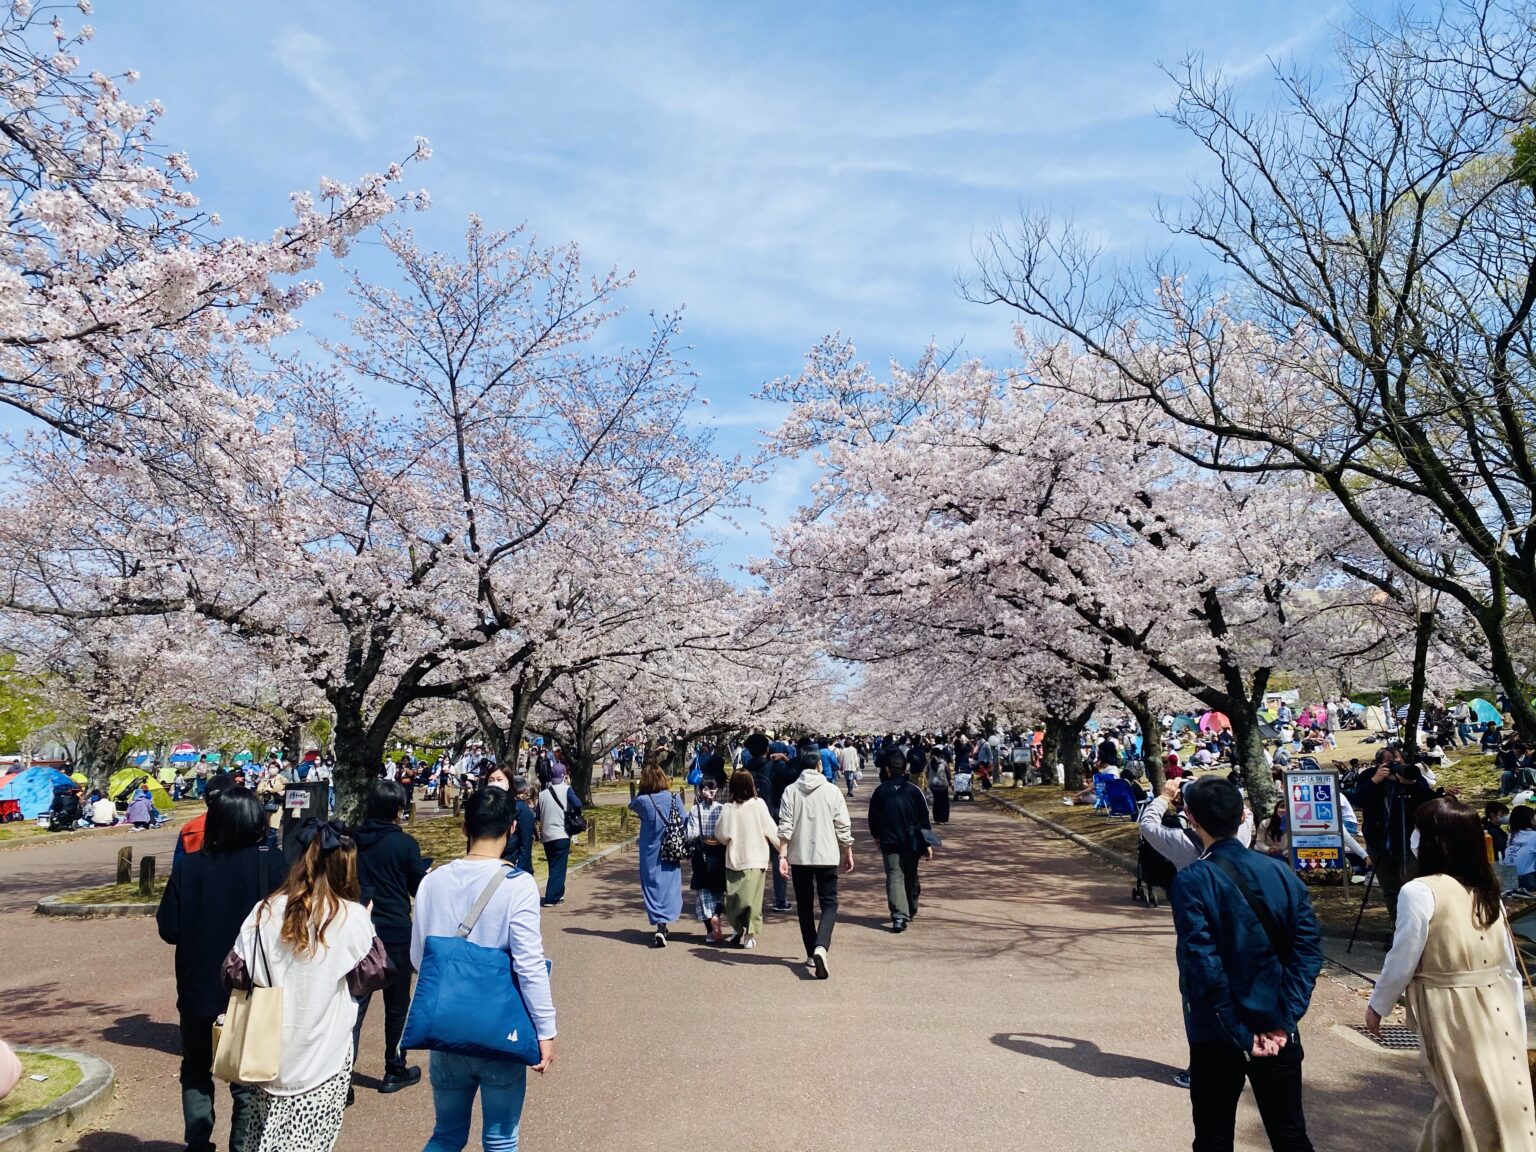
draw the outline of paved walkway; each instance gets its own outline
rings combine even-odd
[[[1190,1138],[1187,1095],[1170,1082],[1185,1057],[1169,915],[1130,904],[1128,879],[1026,823],[962,804],[946,830],[942,859],[926,869],[923,913],[904,936],[888,934],[877,857],[861,844],[858,873],[846,880],[829,981],[817,982],[790,961],[801,954],[792,916],[771,916],[757,953],[704,947],[694,923],[683,924],[666,950],[649,950],[631,855],[573,877],[568,905],[544,917],[562,1034],[558,1064],[530,1086],[524,1125],[525,1148],[837,1149],[847,1152],[941,1152],[1015,1146],[1103,1151],[1187,1148]],[[149,920],[58,922],[13,909],[21,897],[75,869],[110,870],[115,843],[46,846],[0,854],[0,979],[7,990],[2,1028],[10,1040],[70,1044],[107,1057],[120,1071],[120,1103],[101,1130],[79,1140],[83,1152],[172,1152],[180,1147],[174,997],[169,955]],[[1364,1015],[1361,994],[1324,978],[1305,1027],[1309,1116],[1318,1148],[1409,1148],[1430,1104],[1415,1057],[1381,1052],[1345,1034]],[[340,1150],[419,1149],[431,1128],[430,1094],[426,1085],[387,1098],[367,1089],[381,1070],[380,1011],[374,1009],[366,1031],[358,1103],[347,1115]],[[1239,1148],[1267,1148],[1250,1104],[1240,1112]]]

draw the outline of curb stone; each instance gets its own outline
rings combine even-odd
[[[47,896],[38,901],[34,911],[43,915],[70,918],[116,918],[154,916],[158,906],[154,903],[65,904],[59,896]]]
[[[983,794],[983,798],[994,804],[1011,810],[1061,836],[1110,864],[1134,876],[1137,870],[1137,863],[1134,857],[1114,850],[1094,842],[1064,826],[1002,798]],[[1364,942],[1391,943],[1391,936],[1373,928],[1362,928],[1356,939]],[[1340,930],[1322,928],[1322,936],[1331,939],[1347,939],[1349,934]],[[1356,976],[1361,976],[1354,969],[1349,968]],[[1349,967],[1340,963],[1339,967]]]
[[[568,877],[588,866],[596,864],[636,844],[638,840],[638,834],[612,845],[605,849],[570,866],[567,872]]]
[[[82,1073],[81,1081],[67,1093],[37,1109],[0,1126],[0,1148],[7,1152],[32,1152],[64,1139],[71,1130],[79,1130],[98,1117],[113,1102],[114,1069],[105,1060],[75,1051],[42,1048],[23,1049],[70,1060],[80,1066]]]

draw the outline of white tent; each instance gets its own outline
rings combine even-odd
[[[1389,722],[1383,710],[1380,706],[1373,705],[1366,708],[1363,718],[1364,725],[1367,731],[1381,733],[1391,733],[1395,731],[1395,726]]]

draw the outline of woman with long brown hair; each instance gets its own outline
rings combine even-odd
[[[357,998],[384,987],[392,972],[368,911],[360,905],[355,842],[340,822],[310,819],[297,834],[302,850],[282,887],[255,908],[245,920],[225,968],[226,983],[233,987],[269,986],[283,988],[281,1048],[277,1078],[254,1088],[246,1114],[245,1152],[329,1152],[338,1136],[349,1093]]]
[[[1367,1009],[1366,1026],[1374,1034],[1405,990],[1411,1023],[1419,1031],[1426,1070],[1437,1097],[1417,1145],[1420,1152],[1527,1152],[1536,1151],[1536,1120],[1533,1116],[1521,980],[1480,820],[1475,810],[1449,797],[1423,803],[1414,815],[1419,875],[1400,889],[1394,941]]]
[[[684,815],[682,802],[671,790],[671,780],[657,758],[652,758],[641,774],[637,795],[629,804],[639,820],[638,857],[643,900],[649,923],[653,929],[652,947],[664,948],[668,941],[668,925],[678,920],[682,914],[681,849]]]

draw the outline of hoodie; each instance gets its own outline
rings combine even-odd
[[[423,858],[416,840],[395,823],[369,818],[352,831],[358,847],[357,863],[360,892],[359,902],[365,906],[372,902],[372,918],[378,938],[387,944],[404,944],[409,942],[411,933],[411,901],[431,863],[430,858]]]
[[[840,862],[842,846],[852,847],[853,840],[850,820],[843,793],[822,774],[818,756],[814,767],[807,767],[782,797],[778,822],[779,839],[788,842],[787,858],[792,866],[835,866]]]

